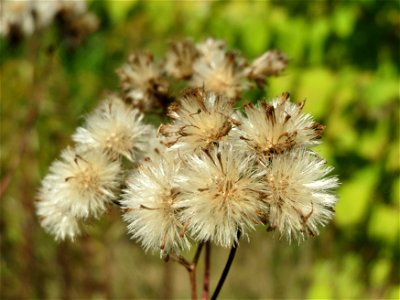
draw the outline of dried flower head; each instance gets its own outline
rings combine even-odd
[[[193,66],[194,73],[190,85],[194,87],[203,87],[207,90],[222,94],[232,99],[236,99],[242,91],[248,88],[248,84],[245,79],[245,75],[244,70],[247,63],[244,58],[240,57],[238,53],[230,51],[226,51],[223,47],[223,43],[209,39],[198,46],[200,56],[198,60],[196,60]]]
[[[159,134],[158,130],[154,127],[152,127],[149,134],[147,142],[147,149],[145,153],[144,154],[144,160],[149,160],[153,161],[154,160],[158,160],[162,158],[166,155],[175,154],[172,152],[168,152],[168,148],[166,145],[165,138]]]
[[[149,111],[160,106],[160,102],[167,95],[168,89],[168,82],[162,77],[162,73],[160,67],[155,62],[152,54],[145,52],[132,54],[129,58],[128,63],[122,66],[122,67],[116,71],[120,78],[125,99],[135,107],[143,111]]]
[[[79,221],[98,216],[105,211],[107,204],[116,198],[116,191],[119,187],[121,182],[121,170],[119,162],[111,162],[103,153],[94,151],[82,152],[68,148],[61,153],[61,160],[56,161],[51,165],[49,173],[43,180],[38,196],[38,200],[36,204],[37,210],[41,225],[46,231],[55,236],[56,240],[63,240],[67,238],[73,239],[80,234]]]
[[[232,102],[225,97],[212,93],[208,93],[198,87],[197,89],[188,89],[179,102],[170,106],[168,115],[173,119],[173,123],[160,126],[160,132],[166,136],[168,145],[176,149],[183,153],[190,153],[202,149],[206,149],[212,144],[226,139],[228,134],[232,127],[237,125],[237,121],[231,118],[233,111]]]
[[[190,79],[193,73],[193,63],[197,58],[199,54],[195,46],[191,40],[187,39],[185,40],[171,43],[170,48],[166,55],[166,60],[164,68],[168,74],[176,79]]]
[[[225,247],[231,247],[236,240],[238,231],[246,235],[249,230],[259,223],[258,212],[263,204],[260,200],[260,193],[265,192],[265,185],[261,180],[266,172],[255,169],[252,157],[236,151],[228,145],[220,145],[209,150],[205,150],[200,154],[187,157],[187,167],[183,172],[181,185],[183,193],[182,200],[176,204],[181,210],[181,217],[191,235],[198,241],[210,241]]]
[[[150,250],[154,251],[161,250],[161,254],[165,255],[171,252],[179,253],[182,249],[188,249],[190,246],[189,240],[183,230],[183,225],[178,218],[178,210],[173,206],[181,196],[180,187],[177,177],[180,169],[180,163],[165,156],[157,158],[159,159],[146,161],[128,178],[128,186],[124,193],[123,199],[121,203],[124,210],[124,219],[128,224],[128,229],[134,239],[138,239],[146,251]]]
[[[248,104],[244,106],[247,118],[242,116],[240,119],[241,124],[240,129],[234,133],[240,135],[240,139],[245,141],[248,149],[255,152],[260,156],[267,156],[274,154],[281,153],[294,147],[309,147],[318,144],[318,141],[323,131],[324,127],[313,120],[309,114],[302,113],[304,102],[297,104],[290,103],[288,93],[284,93],[279,99],[275,99],[271,104],[264,102],[259,105]],[[239,142],[238,145],[244,145]]]
[[[309,235],[313,236],[318,233],[318,225],[325,225],[332,217],[337,199],[333,194],[333,190],[338,186],[338,181],[336,177],[326,177],[334,168],[326,166],[326,162],[315,154],[307,150],[299,148],[279,155],[272,156],[272,158],[264,160],[263,165],[267,172],[265,179],[267,190],[266,196],[264,200],[267,204],[268,208],[265,212],[267,221],[271,230],[277,229],[281,235],[285,236],[290,240],[293,236],[302,239]]]
[[[32,9],[33,3],[26,1],[2,1],[0,6],[1,12],[0,32],[0,36],[14,36],[29,35],[33,33],[35,29],[35,21],[33,17]]]
[[[247,75],[250,80],[255,80],[259,85],[263,85],[265,83],[265,79],[270,76],[276,76],[280,74],[286,67],[288,62],[287,56],[281,52],[277,50],[271,50],[263,54],[259,57],[255,59],[249,67],[245,71]]]
[[[41,28],[45,27],[52,23],[56,18],[58,21],[63,20],[62,24],[58,23],[62,30],[69,29],[70,32],[63,32],[75,35],[82,35],[90,32],[96,29],[98,22],[97,18],[92,14],[88,13],[85,0],[65,1],[45,1],[29,0],[25,1],[15,0],[8,0],[2,1],[1,10],[2,22],[0,22],[0,35],[4,36],[8,36],[12,38],[21,38],[22,36],[29,35]]]
[[[199,53],[199,58],[203,63],[211,65],[213,62],[216,56],[224,55],[226,51],[225,47],[225,43],[221,40],[217,40],[212,38],[207,38],[201,43],[196,44],[196,47]]]
[[[63,211],[67,211],[71,216],[79,218],[88,218],[92,216],[96,217],[106,209],[106,205],[116,198],[115,192],[119,187],[121,179],[120,173],[121,169],[120,165],[118,161],[110,161],[103,153],[96,151],[81,152],[70,148],[68,148],[61,153],[61,160],[57,160],[51,165],[49,173],[44,179],[39,194],[39,201],[44,202],[53,203]]]
[[[237,99],[242,91],[248,88],[248,84],[245,78],[244,69],[246,65],[246,61],[233,52],[221,52],[214,53],[211,63],[206,63],[201,59],[197,60],[194,64],[193,68],[194,72],[190,85],[194,87],[200,87],[204,86],[206,90],[222,94],[232,99]]]
[[[123,101],[116,97],[111,97],[107,100],[102,102],[98,108],[91,114],[87,118],[84,127],[79,127],[73,136],[73,140],[83,149],[95,149],[105,152],[112,160],[116,159],[121,155],[125,156],[129,160],[133,161],[142,153],[147,150],[147,141],[148,137],[151,133],[151,127],[142,123],[143,115],[137,110],[127,106]]]
[[[95,15],[87,12],[87,8],[86,1],[81,0],[75,1],[55,1],[59,3],[58,11],[56,15],[56,20],[64,36],[68,37],[69,41],[76,44],[80,43],[86,36],[97,29],[99,25],[99,21]],[[47,1],[42,3],[42,11],[44,11],[48,6],[49,1]]]

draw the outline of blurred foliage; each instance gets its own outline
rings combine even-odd
[[[1,299],[43,299],[162,298],[166,295],[177,297],[189,297],[188,280],[182,266],[165,264],[156,256],[147,255],[127,237],[125,227],[116,208],[104,217],[100,224],[87,224],[87,235],[74,242],[57,243],[40,228],[34,210],[35,193],[52,160],[71,142],[70,135],[105,92],[119,88],[114,70],[124,62],[130,52],[140,49],[150,49],[159,57],[166,51],[168,41],[178,38],[191,37],[197,41],[209,36],[225,40],[229,48],[240,49],[246,57],[253,58],[270,48],[278,48],[290,56],[290,65],[283,76],[271,79],[262,94],[248,93],[245,98],[263,97],[270,98],[289,90],[293,100],[307,99],[305,109],[327,126],[323,144],[315,149],[332,164],[342,183],[339,193],[340,197],[334,221],[321,231],[321,235],[300,245],[291,245],[261,230],[252,235],[250,243],[242,242],[237,257],[220,298],[400,299],[399,250],[400,212],[399,145],[399,51],[400,17],[398,1],[268,1],[213,1],[181,2],[131,1],[90,1],[90,9],[101,18],[100,29],[89,37],[79,47],[59,36],[53,27],[41,31],[17,44],[1,39],[1,111],[1,235]],[[214,248],[211,283],[213,288],[227,255],[227,249]]]

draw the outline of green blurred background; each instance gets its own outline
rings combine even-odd
[[[169,41],[178,38],[191,37],[197,42],[209,36],[225,40],[228,48],[240,49],[245,57],[252,58],[271,48],[278,48],[289,56],[290,64],[282,76],[269,80],[264,93],[246,93],[245,98],[263,97],[270,98],[289,90],[294,101],[307,99],[305,110],[327,126],[322,145],[316,149],[334,168],[342,183],[338,193],[340,198],[334,220],[318,236],[299,245],[287,242],[261,229],[253,234],[250,242],[242,241],[220,298],[287,299],[400,299],[399,250],[400,181],[399,176],[399,53],[400,17],[398,1],[320,1],[304,2],[292,1],[206,1],[190,2],[130,1],[90,2],[89,7],[101,20],[99,30],[92,34],[78,47],[72,47],[70,41],[58,38],[56,31],[52,26],[14,46],[1,39],[1,222],[1,299],[81,299],[187,298],[190,294],[186,271],[179,265],[162,262],[157,255],[145,254],[137,244],[129,240],[118,210],[114,209],[99,222],[86,227],[87,234],[74,242],[57,243],[39,227],[34,208],[35,193],[50,164],[71,141],[71,134],[106,91],[118,89],[118,80],[114,70],[125,62],[130,52],[141,49],[148,49],[160,57],[165,53]],[[211,289],[215,286],[228,254],[226,249],[212,248]]]

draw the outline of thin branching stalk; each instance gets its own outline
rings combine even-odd
[[[192,300],[198,299],[197,298],[196,279],[196,269],[199,258],[204,245],[204,243],[200,243],[197,249],[193,260],[191,264],[190,263],[189,277],[190,275],[191,292]]]
[[[200,243],[195,254],[192,264],[197,265],[199,258],[201,254],[202,249],[204,245],[204,243]]]
[[[218,296],[228,274],[233,261],[235,256],[238,245],[238,241],[239,241],[241,234],[240,230],[237,233],[237,240],[232,247],[230,251],[228,259],[225,266],[218,283],[216,288],[211,298],[211,300],[215,300]]]
[[[190,262],[183,257],[181,256],[176,256],[170,255],[170,258],[185,267],[188,272],[190,281],[191,291],[191,298],[192,300],[196,300],[197,298],[196,276],[196,269],[198,261],[199,260],[204,243],[199,244],[192,262]]]
[[[211,249],[211,245],[209,241],[207,241],[205,247],[205,268],[204,272],[203,289],[203,300],[208,300],[209,298],[209,293],[210,273],[210,265]]]

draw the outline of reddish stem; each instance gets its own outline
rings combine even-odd
[[[192,300],[196,300],[197,298],[196,277],[196,269],[199,258],[204,244],[200,243],[197,249],[194,257],[192,262],[191,263],[181,256],[176,257],[171,255],[170,257],[174,260],[181,264],[181,265],[185,267],[189,274],[190,283],[191,287],[191,298]]]
[[[211,245],[209,241],[207,243],[206,241],[205,256],[205,267],[204,274],[203,293],[203,300],[208,300],[209,298],[209,293],[210,273],[210,263],[211,249]]]

